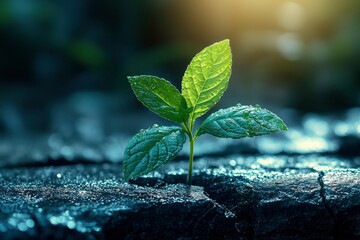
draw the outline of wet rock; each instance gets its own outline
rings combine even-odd
[[[191,188],[183,184],[186,178],[186,161],[174,162],[155,172],[127,183],[122,180],[121,167],[117,165],[78,165],[72,166],[7,169],[0,170],[0,239],[170,239],[275,239],[341,239],[342,235],[348,239],[359,239],[360,201],[360,169],[353,162],[342,159],[311,156],[307,157],[271,156],[233,156],[228,158],[210,159],[198,159],[195,164],[193,184]]]
[[[358,230],[360,214],[358,208],[360,201],[358,192],[360,188],[360,174],[359,165],[355,161],[332,157],[311,155],[309,156],[234,156],[227,158],[213,159],[205,158],[197,161],[197,166],[204,170],[195,170],[194,184],[203,186],[208,195],[218,203],[230,210],[235,215],[236,221],[233,227],[237,230],[236,239],[254,239],[342,239],[341,236],[347,236],[349,240],[359,238]],[[141,185],[146,184],[164,184],[185,181],[186,177],[186,171],[176,171],[171,163],[164,171],[140,178],[134,182]],[[329,209],[329,204],[324,199],[326,184],[332,185],[334,198],[339,207],[339,220],[334,221],[334,214]],[[335,175],[337,180],[327,179],[324,185],[321,174],[324,170],[330,176]],[[176,164],[181,169],[186,167],[185,162]],[[338,191],[337,187],[343,189]],[[345,187],[347,181],[349,185]],[[346,201],[347,205],[342,202]]]
[[[318,174],[315,172],[308,173],[294,172],[267,172],[256,170],[239,171],[233,177],[223,177],[205,188],[209,195],[225,206],[233,211],[237,215],[236,228],[244,236],[249,239],[253,238],[258,239],[286,239],[290,238],[295,239],[309,239],[322,239],[331,238],[332,220],[322,203],[320,195],[320,187],[317,181]]]
[[[334,225],[333,233],[339,239],[360,239],[360,175],[358,170],[350,170],[342,169],[344,170],[320,172],[320,176],[322,180],[323,196],[323,201],[328,211],[332,218]]]
[[[235,230],[226,226],[234,226],[234,219],[227,210],[205,195],[202,187],[177,184],[169,185],[162,187],[143,187],[132,184],[124,183],[118,166],[99,165],[95,166],[71,166],[28,169],[2,170],[0,176],[0,239],[116,239],[168,239],[174,236],[189,237],[197,237],[224,236],[229,238]]]

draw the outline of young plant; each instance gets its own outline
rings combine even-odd
[[[182,90],[181,94],[170,82],[158,77],[145,75],[128,77],[129,81],[134,92],[139,101],[152,111],[162,117],[180,124],[180,126],[154,126],[145,130],[142,130],[131,139],[125,151],[123,164],[125,180],[133,179],[153,171],[173,159],[183,147],[187,134],[190,147],[189,165],[187,181],[190,185],[192,181],[192,168],[194,156],[194,141],[203,134],[209,134],[217,137],[238,139],[246,137],[252,137],[287,130],[287,127],[280,118],[268,110],[255,106],[237,105],[226,109],[222,109],[208,116],[196,131],[194,131],[195,120],[203,115],[219,101],[227,87],[231,73],[232,58],[229,40],[223,40],[204,49],[193,58],[186,70],[182,82]]]

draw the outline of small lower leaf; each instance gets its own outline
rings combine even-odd
[[[197,137],[205,133],[223,138],[232,138],[237,139],[247,137],[251,137],[273,133],[280,131],[287,130],[287,127],[279,117],[270,111],[259,107],[248,106],[244,105],[239,105],[226,109],[222,109],[210,115],[203,123],[200,127],[197,133]]]
[[[173,126],[168,127],[164,126],[161,127],[155,126],[154,127],[141,131],[132,138],[125,150],[123,166],[124,170],[124,177],[127,182],[131,178],[136,178],[155,170],[162,165],[167,163],[175,157],[183,147],[186,138],[182,128]]]

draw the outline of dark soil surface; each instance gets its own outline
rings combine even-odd
[[[121,166],[114,164],[98,164],[27,168],[4,169],[0,171],[0,239],[360,239],[360,169],[355,164],[345,160],[321,157],[313,155],[305,157],[273,156],[234,156],[226,158],[203,158],[198,160],[192,187],[184,184],[186,177],[186,161],[174,162],[153,173],[129,183],[123,182]],[[280,165],[273,168],[274,162]]]

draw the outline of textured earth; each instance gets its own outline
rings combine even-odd
[[[186,161],[174,162],[151,174],[147,175],[129,183],[125,183],[122,179],[121,166],[114,164],[93,164],[50,167],[18,168],[0,170],[0,239],[217,239],[360,239],[360,162],[314,155],[304,156],[242,156],[234,155],[226,158],[202,158],[197,160],[193,186],[184,185],[186,177]]]

